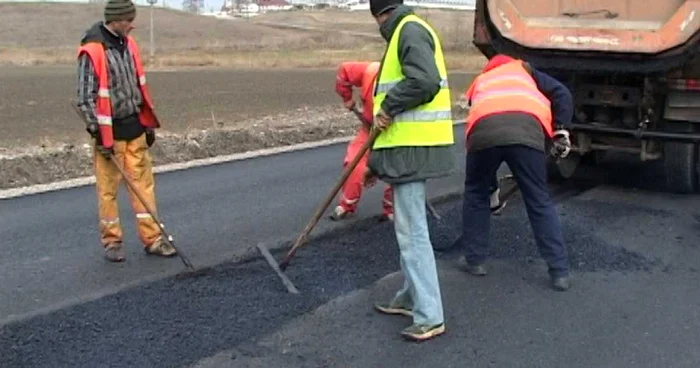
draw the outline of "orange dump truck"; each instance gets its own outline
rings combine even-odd
[[[667,188],[675,192],[688,193],[697,191],[700,174],[697,144],[700,137],[700,0],[477,0],[473,42],[485,56],[501,53],[526,60],[536,67],[556,77],[570,88],[576,105],[572,140],[575,152],[565,165],[576,167],[582,157],[596,159],[609,150],[636,154],[643,161],[659,160],[664,169]]]

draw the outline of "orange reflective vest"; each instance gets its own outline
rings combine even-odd
[[[81,46],[78,51],[78,57],[86,52],[90,59],[97,75],[98,83],[98,93],[96,101],[96,109],[95,114],[97,118],[99,126],[101,140],[104,147],[113,147],[112,112],[109,85],[109,77],[106,53],[103,44],[96,42],[90,42]],[[144,127],[152,129],[160,127],[160,124],[153,111],[153,104],[146,81],[146,77],[137,43],[130,35],[127,39],[128,48],[134,59],[138,80],[144,103],[141,107],[139,115],[140,122]]]
[[[466,121],[467,126],[465,136],[468,137],[475,125],[483,118],[493,114],[512,112],[526,113],[535,117],[541,124],[550,139],[553,134],[551,103],[538,89],[535,81],[523,65],[522,61],[516,60],[498,67],[480,75],[476,78],[470,87],[465,93],[465,97],[472,103]]]

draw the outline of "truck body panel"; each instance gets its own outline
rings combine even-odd
[[[687,42],[700,27],[700,2],[684,0],[649,1],[645,0],[488,0],[490,21],[504,37],[526,48],[622,52],[649,54],[664,52]]]

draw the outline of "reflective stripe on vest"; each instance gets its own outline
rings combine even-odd
[[[533,115],[542,125],[548,136],[552,137],[552,122],[551,103],[538,89],[535,81],[523,66],[522,61],[517,60],[498,67],[477,77],[468,91],[466,97],[471,100],[471,106],[466,120],[467,126],[464,134],[468,137],[475,125],[483,118],[492,114],[508,112],[521,112]]]
[[[100,135],[102,143],[105,147],[112,147],[114,143],[112,125],[112,114],[111,97],[109,86],[108,62],[103,45],[99,43],[93,42],[82,45],[78,51],[78,56],[86,52],[92,63],[94,70],[98,80],[98,87],[95,110],[95,114],[99,125]],[[139,50],[135,40],[130,35],[127,42],[129,50],[133,58],[141,92],[143,97],[144,103],[139,114],[139,117],[142,125],[148,128],[157,128],[160,126],[153,112],[153,104],[146,81],[145,71],[142,62]]]
[[[441,79],[439,92],[431,101],[413,109],[394,116],[391,125],[377,137],[372,149],[377,149],[404,146],[427,146],[450,145],[454,143],[450,90],[448,86],[446,68],[440,39],[431,26],[416,15],[411,14],[401,20],[394,31],[386,50],[375,86],[373,112],[376,117],[387,92],[405,77],[402,72],[398,56],[398,46],[400,33],[404,25],[409,22],[416,22],[424,26],[431,34],[435,47],[435,60]]]
[[[376,89],[376,93],[386,93],[397,84],[401,81],[399,80],[396,81],[384,82],[377,84]],[[440,88],[447,88],[449,87],[447,79],[442,79],[440,82]]]

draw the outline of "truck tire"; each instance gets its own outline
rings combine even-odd
[[[697,149],[696,144],[675,142],[664,142],[663,151],[663,161],[666,189],[672,192],[684,194],[694,193],[697,189],[698,178],[697,167]],[[667,124],[668,130],[676,132],[693,132],[693,125],[686,123],[676,123],[674,124]]]

